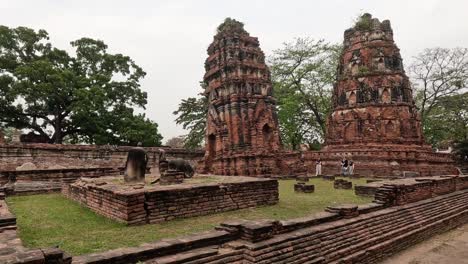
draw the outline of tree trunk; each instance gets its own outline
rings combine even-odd
[[[62,144],[63,140],[62,131],[62,121],[60,116],[59,115],[56,119],[55,125],[54,127],[55,131],[53,136],[52,139],[54,144]]]

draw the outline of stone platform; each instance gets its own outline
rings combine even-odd
[[[454,175],[450,176],[442,176],[424,177],[400,179],[378,181],[374,182],[370,182],[364,185],[359,185],[355,186],[355,194],[361,196],[368,196],[378,198],[383,192],[385,197],[388,197],[387,192],[398,192],[401,199],[408,199],[413,200],[417,197],[424,197],[421,199],[425,199],[433,197],[442,193],[448,193],[456,190],[468,188],[468,177],[464,176],[457,176]]]
[[[129,225],[164,222],[172,219],[190,217],[265,205],[275,205],[278,201],[278,180],[246,177],[210,176],[197,176],[181,184],[164,186],[143,184],[124,185],[115,178],[88,179],[83,178],[72,184],[63,187],[62,191],[64,195],[86,206],[92,210],[102,215],[125,223]]]
[[[304,164],[309,174],[315,174],[315,161],[320,158],[322,162],[322,173],[328,175],[339,174],[341,169],[341,161],[344,156],[355,163],[354,173],[359,174],[360,177],[371,177],[392,178],[426,176],[451,175],[458,174],[456,167],[451,154],[443,153],[433,153],[430,146],[412,145],[404,146],[395,144],[393,145],[389,144],[385,145],[379,144],[364,144],[360,145],[345,145],[337,147],[328,146],[320,151],[307,151],[303,153],[304,159]]]

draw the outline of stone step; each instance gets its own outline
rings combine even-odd
[[[204,247],[206,248],[201,248],[180,253],[173,255],[157,258],[147,261],[144,263],[153,264],[173,264],[186,263],[192,261],[203,259],[210,256],[217,255],[218,253],[218,248],[216,247]]]
[[[450,210],[443,214],[438,215],[424,219],[413,224],[409,223],[400,228],[395,229],[391,230],[387,230],[387,232],[382,232],[383,234],[378,236],[372,237],[367,239],[362,242],[355,244],[354,243],[348,247],[334,252],[332,255],[336,257],[332,260],[336,260],[356,250],[363,250],[368,248],[375,244],[382,243],[392,240],[388,238],[403,236],[407,234],[413,230],[418,228],[422,226],[426,226],[431,223],[444,219],[444,217],[449,218],[461,210]],[[466,206],[462,208],[466,210]]]
[[[458,199],[460,195],[450,196],[451,200],[444,200],[444,203],[439,204],[423,203],[419,208],[414,206],[406,206],[406,208],[402,211],[392,212],[395,217],[385,219],[375,226],[366,229],[366,223],[361,220],[358,226],[345,225],[338,229],[351,229],[355,232],[361,232],[356,228],[360,225],[362,230],[364,227],[364,232],[357,237],[351,237],[349,243],[345,242],[343,247],[347,248],[351,245],[359,241],[367,241],[370,237],[374,236],[378,237],[382,234],[389,233],[398,225],[409,226],[413,223],[416,218],[420,220],[416,222],[426,221],[429,219],[433,219],[438,217],[446,212],[453,212],[457,210],[466,209],[466,205],[468,201],[468,196],[464,200]],[[296,259],[310,258],[305,256],[318,247],[313,244],[313,242],[308,244],[306,243],[312,238],[305,238],[303,241],[308,250],[303,250],[303,256],[300,254],[298,255],[296,250],[302,246],[297,244],[297,237],[295,237],[296,241],[287,242],[283,240],[285,244],[284,247],[279,246],[273,246],[269,243],[271,247],[262,253],[260,252],[252,252],[254,256],[250,256],[249,260],[254,261],[261,260],[257,263],[267,263],[271,262],[278,263],[282,257],[277,257],[273,259],[263,258],[260,255],[268,255],[267,252],[282,250],[282,248],[290,249],[293,247],[295,251],[294,259],[293,259],[285,253],[283,258],[289,261]],[[319,246],[322,251],[325,249],[326,251],[320,255],[326,255],[338,250],[333,240],[327,239],[328,247],[315,241],[315,244]],[[327,237],[336,237],[337,242],[344,243],[341,237],[344,233],[335,232],[327,233]],[[451,211],[446,209],[447,204],[451,204]],[[402,218],[403,211],[404,211],[406,213],[406,217]],[[320,241],[320,237],[316,238]],[[307,246],[311,244],[313,246]]]
[[[402,212],[398,211],[399,212],[392,212],[386,215],[375,218],[362,219],[358,221],[352,221],[339,227],[342,229],[349,229],[358,230],[363,229],[370,230],[379,228],[379,226],[374,223],[373,227],[369,228],[368,225],[370,222],[374,222],[382,219],[380,224],[386,224],[390,222],[397,224],[399,223],[395,221],[398,221],[401,217]],[[339,232],[342,232],[339,230],[332,229],[328,234],[330,235],[334,235]],[[268,246],[275,246],[274,241],[268,241]],[[427,210],[433,205],[429,204],[424,206],[427,206],[423,209]],[[298,236],[291,236],[290,240],[296,240]],[[256,250],[261,250],[262,248],[261,246]],[[458,199],[456,195],[453,199]],[[415,215],[413,212],[413,216]],[[306,237],[308,236],[303,236]]]

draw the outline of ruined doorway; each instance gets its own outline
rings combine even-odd
[[[262,129],[263,139],[264,146],[269,150],[271,150],[272,138],[272,131],[271,127],[267,124],[265,124]]]
[[[210,159],[214,157],[215,157],[216,153],[216,136],[214,134],[210,134],[208,137],[208,155]]]

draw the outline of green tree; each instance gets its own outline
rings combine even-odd
[[[326,118],[331,109],[331,92],[335,77],[338,60],[341,50],[341,46],[327,43],[321,39],[317,41],[307,38],[297,38],[295,41],[284,44],[281,49],[275,50],[270,62],[275,95],[278,99],[278,112],[281,133],[284,144],[293,149],[297,149],[302,142],[311,145],[322,140],[325,132]]]
[[[436,147],[440,147],[441,144],[448,143],[463,142],[468,140],[468,92],[465,93],[442,97],[438,99],[438,102],[432,106],[431,111],[426,116],[424,130],[427,141]]]
[[[31,130],[50,139],[50,143],[62,143],[64,138],[98,144],[133,144],[141,140],[147,145],[160,145],[162,137],[157,130],[157,124],[151,121],[141,114],[134,114],[134,108],[144,108],[147,102],[147,94],[140,89],[139,81],[145,76],[145,72],[130,58],[121,54],[112,54],[107,52],[107,45],[99,40],[84,38],[71,42],[76,54],[72,57],[65,51],[53,47],[45,30],[36,31],[26,27],[10,28],[0,25],[0,121],[11,127]]]
[[[409,68],[410,75],[412,79],[416,93],[416,102],[421,114],[422,121],[424,126],[427,118],[437,106],[442,98],[446,98],[452,95],[460,94],[463,90],[467,88],[468,82],[468,48],[456,48],[452,49],[440,48],[427,49],[415,56],[413,61]]]
[[[205,137],[206,129],[206,123],[208,107],[208,101],[206,96],[201,95],[198,97],[190,97],[186,99],[183,99],[179,105],[177,110],[172,113],[177,116],[176,123],[182,125],[184,129],[190,130],[189,131],[188,135],[185,136],[184,141],[184,145],[186,148],[193,149],[201,147]]]

